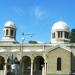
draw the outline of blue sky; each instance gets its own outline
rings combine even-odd
[[[17,39],[20,43],[22,39],[22,34],[23,32],[28,33],[33,33],[33,37],[31,39],[30,36],[27,35],[25,36],[26,42],[32,39],[33,40],[40,41],[45,43],[49,43],[50,42],[51,28],[53,24],[57,21],[62,20],[66,22],[70,27],[71,29],[75,27],[75,0],[0,0],[0,39],[2,36],[2,29],[6,21],[10,20],[10,19],[14,21],[16,25],[17,29]]]

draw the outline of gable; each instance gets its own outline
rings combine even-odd
[[[64,50],[66,52],[71,52],[71,49],[69,47],[57,46],[56,47],[52,47],[49,51],[48,49],[48,53],[53,51],[60,50]]]
[[[60,47],[56,47],[58,48],[53,49],[48,52],[48,56],[55,57],[65,57],[63,58],[67,57],[70,57],[71,53],[70,51]]]

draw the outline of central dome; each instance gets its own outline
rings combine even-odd
[[[62,31],[60,30],[65,31],[69,31],[69,27],[66,22],[62,21],[60,21],[56,22],[54,25],[53,23],[52,31],[58,30]]]
[[[7,21],[4,26],[5,27],[9,27],[16,28],[15,23],[12,21]]]

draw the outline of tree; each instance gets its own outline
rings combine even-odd
[[[32,44],[37,44],[39,42],[30,40],[29,43]]]
[[[70,43],[75,43],[75,29],[72,29],[70,33],[69,39],[70,37]]]

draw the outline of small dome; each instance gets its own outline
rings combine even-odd
[[[62,21],[60,21],[56,22],[54,25],[53,23],[52,31],[58,30],[63,31],[69,31],[69,27],[66,22]]]
[[[9,27],[16,28],[15,23],[12,21],[7,21],[4,26],[5,27]]]

